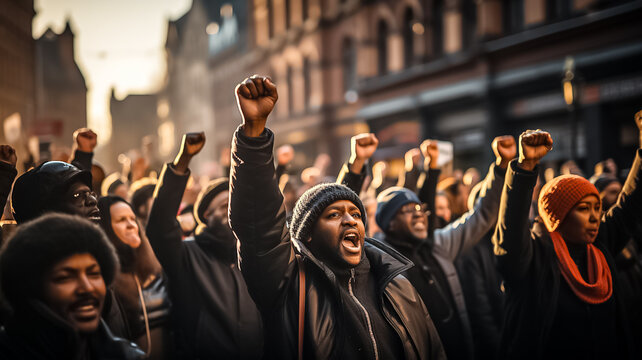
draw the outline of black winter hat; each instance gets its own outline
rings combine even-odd
[[[291,238],[304,242],[309,238],[314,225],[326,207],[335,202],[341,200],[348,200],[355,204],[359,209],[362,215],[362,220],[365,226],[367,222],[365,209],[358,195],[346,186],[334,183],[324,183],[315,186],[307,190],[299,199],[294,207],[289,229]]]
[[[45,277],[55,264],[72,255],[87,253],[93,255],[100,267],[106,286],[111,284],[119,268],[119,263],[113,247],[102,230],[96,225],[85,219],[78,216],[56,213],[52,213],[21,225],[17,229],[15,233],[5,244],[0,254],[0,289],[4,297],[14,310],[29,299],[38,298],[42,295]]]
[[[402,187],[395,186],[387,189],[380,193],[377,197],[377,210],[375,218],[377,225],[385,232],[387,232],[391,221],[401,207],[409,203],[416,203],[421,204],[420,200],[414,192]]]
[[[601,174],[600,176],[595,179],[593,183],[599,192],[601,192],[608,186],[612,183],[615,182],[619,182],[619,181],[615,176],[608,174]]]
[[[207,220],[204,215],[211,202],[220,192],[225,191],[229,189],[229,177],[220,177],[209,182],[206,188],[205,188],[200,192],[194,205],[194,217],[199,227],[207,226]]]
[[[50,161],[42,164],[35,168],[28,171],[16,179],[13,189],[11,203],[13,216],[17,223],[22,223],[38,217],[48,211],[54,210],[63,201],[62,197],[73,183],[80,182],[92,188],[92,177],[90,172],[81,170],[71,164],[59,161]]]

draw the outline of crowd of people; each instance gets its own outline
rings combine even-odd
[[[74,154],[68,161],[46,161],[17,176],[15,149],[0,144],[0,205],[7,209],[0,235],[0,359],[500,359],[601,358],[638,359],[642,354],[642,263],[639,256],[642,243],[642,146],[638,149],[627,176],[620,178],[612,160],[599,163],[590,179],[578,174],[580,168],[566,164],[557,178],[540,163],[553,148],[554,139],[544,130],[525,130],[519,138],[498,135],[489,146],[495,157],[483,179],[476,171],[459,172],[441,167],[438,141],[429,138],[407,153],[404,167],[395,183],[382,162],[369,166],[380,142],[372,132],[353,136],[350,155],[335,178],[326,174],[329,158],[323,155],[298,178],[289,168],[295,152],[289,144],[274,150],[275,137],[267,120],[278,99],[277,87],[268,77],[251,76],[234,89],[243,121],[232,136],[227,176],[211,179],[198,188],[189,164],[205,148],[205,133],[185,133],[176,158],[157,169],[134,167],[105,177],[92,161],[98,135],[86,128],[73,134]],[[642,110],[635,117],[642,145]]]

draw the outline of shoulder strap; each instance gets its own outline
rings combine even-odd
[[[299,286],[298,309],[298,359],[301,360],[303,359],[304,319],[305,315],[305,291],[306,283],[304,266],[302,257],[297,256],[298,260],[297,262],[298,266],[299,278]]]

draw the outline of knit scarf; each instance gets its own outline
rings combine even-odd
[[[571,289],[579,299],[589,304],[599,304],[608,300],[612,296],[613,288],[611,273],[607,262],[602,252],[592,244],[587,244],[587,263],[588,283],[583,279],[577,266],[570,256],[567,246],[561,235],[557,232],[551,232],[550,234],[558,260],[559,267],[564,278]]]

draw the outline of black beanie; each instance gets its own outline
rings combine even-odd
[[[361,212],[364,225],[367,224],[366,213],[359,196],[346,186],[334,183],[323,183],[315,186],[307,190],[299,199],[294,207],[289,229],[291,238],[304,242],[309,238],[314,225],[326,207],[339,200],[348,200],[355,204]]]
[[[409,203],[416,203],[421,204],[421,202],[417,195],[411,190],[401,187],[394,186],[387,189],[380,193],[377,197],[377,210],[375,218],[377,225],[385,232],[387,232],[391,221],[401,207]]]
[[[73,165],[59,161],[50,161],[42,164],[35,168],[28,171],[16,179],[13,187],[12,194],[11,205],[14,218],[18,224],[34,219],[46,212],[53,210],[63,201],[62,197],[73,183],[80,182],[92,188],[92,177],[90,172],[81,170]]]
[[[225,177],[220,177],[209,182],[206,188],[205,188],[200,192],[194,205],[194,217],[199,227],[207,226],[207,220],[204,215],[212,200],[220,193],[229,189],[229,178]]]
[[[150,183],[141,186],[133,192],[131,199],[131,204],[137,217],[141,217],[143,215],[139,213],[139,208],[147,203],[148,199],[149,199],[153,196],[156,185],[154,183]]]
[[[96,225],[85,219],[78,216],[56,213],[51,213],[19,226],[14,234],[5,244],[0,255],[0,288],[4,297],[14,310],[29,299],[38,298],[43,294],[45,275],[59,262],[73,255],[88,253],[92,255],[98,263],[106,286],[111,284],[119,268],[119,263],[113,247],[102,230]]]

